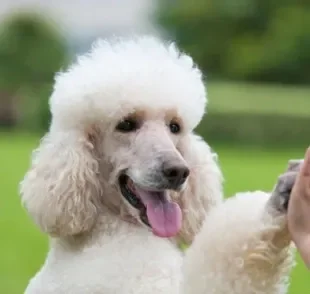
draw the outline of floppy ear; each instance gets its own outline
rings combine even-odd
[[[194,134],[190,134],[182,139],[178,149],[189,166],[190,170],[190,174],[186,188],[181,194],[172,196],[177,201],[181,208],[183,213],[183,225],[178,237],[181,242],[185,242],[189,245],[191,244],[195,236],[199,231],[205,218],[207,212],[213,207],[222,201],[222,175],[217,162],[217,156],[213,153],[208,145],[204,142],[202,138]]]
[[[66,236],[75,235],[90,230],[95,223],[98,212],[98,201],[100,193],[99,174],[98,162],[94,155],[94,145],[89,139],[88,134],[65,132],[49,132],[42,140],[38,149],[34,151],[32,161],[32,166],[26,174],[20,186],[22,201],[24,205],[38,226],[45,232],[53,236]]]

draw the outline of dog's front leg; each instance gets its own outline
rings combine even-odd
[[[187,252],[184,264],[184,279],[182,287],[184,294],[282,294],[287,293],[289,274],[294,264],[293,251],[289,234],[287,229],[286,216],[287,205],[291,190],[297,175],[296,171],[290,170],[280,177],[276,186],[271,194],[262,192],[240,193],[212,210],[206,219],[202,229]],[[296,170],[296,165],[292,168]]]

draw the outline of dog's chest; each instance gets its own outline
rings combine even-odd
[[[56,288],[54,293],[95,294],[127,294],[131,293],[138,294],[145,294],[178,293],[181,275],[182,256],[178,249],[173,246],[169,241],[151,236],[144,238],[136,238],[140,236],[135,235],[127,238],[110,238],[108,242],[101,242],[94,246],[87,248],[80,253],[67,255],[64,253],[50,254],[49,259],[39,274],[40,283],[45,285],[49,284]]]
[[[151,293],[173,293],[178,287],[180,282],[182,259],[180,252],[171,244],[166,240],[147,240],[136,242],[138,240],[131,240],[127,239],[126,241],[107,244],[99,249],[95,257],[86,259],[93,261],[90,267],[96,269],[96,280],[99,281],[106,290],[112,293],[133,293],[137,294],[142,293],[146,294]]]

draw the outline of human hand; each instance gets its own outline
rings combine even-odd
[[[310,148],[308,148],[305,157],[304,161],[298,174],[290,196],[288,207],[288,226],[290,234],[302,258],[309,269],[310,269]]]

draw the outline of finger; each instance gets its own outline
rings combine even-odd
[[[296,182],[303,181],[304,181],[304,177],[306,177],[310,176],[310,146],[306,151],[304,160],[302,161],[301,162],[300,173],[299,171],[298,176]],[[299,160],[291,160],[290,159],[288,168],[295,169],[297,168],[297,161]]]
[[[305,157],[304,163],[303,163],[301,171],[304,176],[310,176],[310,147],[309,147],[306,152]]]
[[[310,148],[308,148],[305,155],[305,159],[302,165],[300,172],[299,172],[293,189],[292,198],[301,198],[305,199],[310,198]]]
[[[310,146],[307,150],[305,158],[305,161],[303,165],[302,170],[304,177],[306,189],[306,198],[309,199],[310,199]]]

